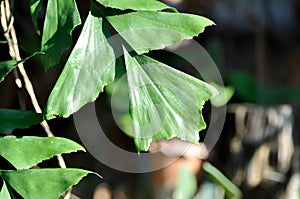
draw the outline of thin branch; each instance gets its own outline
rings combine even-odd
[[[8,43],[9,49],[9,53],[12,58],[13,59],[17,60],[21,60],[16,33],[13,25],[14,19],[11,13],[9,0],[3,0],[5,1],[1,1],[1,24],[3,28],[4,32],[4,35]],[[40,107],[33,88],[31,81],[28,76],[23,64],[21,62],[19,65],[18,63],[18,68],[23,78],[25,85],[26,90],[28,93],[30,97],[32,104],[34,108],[37,113],[42,113],[42,111]],[[48,137],[52,137],[54,136],[46,120],[44,120],[41,124]],[[57,157],[59,165],[62,168],[66,168],[66,165],[62,155],[58,154]],[[15,81],[18,87],[22,89],[22,84],[20,80],[17,72],[15,72],[15,77],[16,77]],[[64,198],[65,199],[69,199],[71,195],[71,189],[69,189]]]

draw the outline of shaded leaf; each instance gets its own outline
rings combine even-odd
[[[37,22],[38,13],[41,11],[42,5],[42,0],[31,0],[29,1],[30,5],[30,10],[33,24],[38,35],[39,34],[40,36],[40,32]]]
[[[0,62],[0,82],[2,82],[7,74],[20,63],[23,61],[11,60],[6,61]]]
[[[129,89],[130,112],[131,111],[135,143],[138,151],[143,150],[147,151],[152,140],[169,139],[175,137],[195,143],[199,142],[199,136],[198,132],[206,127],[206,125],[202,117],[201,110],[204,104],[204,102],[217,94],[217,90],[208,84],[193,77],[172,68],[164,64],[145,56],[132,56],[126,52],[125,59]]]
[[[0,194],[0,199],[11,199],[8,189],[5,182],[3,182],[3,184]]]
[[[211,85],[217,89],[219,93],[220,94],[211,99],[211,104],[216,107],[220,107],[223,106],[229,102],[229,101],[232,97],[234,93],[234,88],[232,86],[228,86],[224,87],[217,84],[213,82],[210,82],[210,86]]]
[[[296,103],[300,101],[300,89],[292,87],[286,86],[259,86],[259,84],[254,77],[246,73],[240,72],[231,72],[228,76],[228,80],[231,85],[235,88],[237,94],[242,100],[253,103],[266,104],[270,105],[274,104],[295,102]]]
[[[294,103],[298,103],[299,105],[300,99],[300,89],[298,88],[291,87],[287,86],[269,86],[267,87],[259,87],[258,92],[258,99],[260,99],[261,100],[257,102],[261,102],[265,104],[271,104]]]
[[[0,62],[0,82],[2,82],[7,74],[14,68],[18,65],[18,64],[23,63],[27,60],[31,58],[36,55],[40,54],[44,54],[40,52],[37,52],[28,57],[24,59],[18,61],[16,60],[11,60]]]
[[[58,154],[74,152],[80,150],[84,151],[83,147],[73,141],[64,138],[54,137],[36,137],[32,136],[24,137],[19,138],[14,136],[6,136],[0,138],[0,155],[10,162],[15,168],[20,169],[26,169],[36,165],[42,161],[50,158]]]
[[[97,0],[99,3],[106,7],[114,8],[124,10],[128,9],[137,10],[152,11],[156,11],[165,9],[170,8],[169,6],[163,3],[156,0],[121,0],[123,1],[117,0],[108,0],[110,1],[104,0]]]
[[[37,113],[30,111],[19,110],[5,109],[0,109],[0,133],[9,133],[13,130],[17,128],[27,128],[32,125],[35,124],[41,123],[43,120],[43,115],[39,113]]]
[[[197,181],[196,176],[192,171],[188,164],[184,163],[182,163],[179,167],[175,186],[173,194],[173,197],[174,199],[193,198],[197,190]]]
[[[76,5],[75,0],[63,0],[65,1],[57,0],[49,0],[47,5],[47,9],[43,29],[41,51],[45,52],[47,56],[44,56],[42,60],[46,69],[59,63],[60,57],[65,50],[69,48],[72,40],[71,35],[72,30],[81,23],[80,16]]]
[[[27,198],[34,199],[56,199],[66,191],[70,187],[76,184],[84,177],[88,174],[93,172],[79,169],[29,169],[27,170],[5,171],[1,171],[2,178],[23,197],[27,199]]]
[[[139,55],[150,51],[151,50],[161,49],[165,47],[179,42],[184,39],[190,39],[194,36],[196,36],[200,33],[203,32],[205,27],[214,24],[212,21],[204,17],[190,14],[185,14],[162,12],[139,11],[133,12],[119,15],[107,16],[108,20],[117,31]]]
[[[231,85],[235,88],[236,92],[237,96],[238,95],[244,100],[252,102],[256,102],[258,97],[257,94],[258,86],[255,79],[251,76],[248,74],[240,72],[231,72],[228,76],[228,80]]]
[[[56,84],[51,93],[46,106],[45,115],[46,119],[51,119],[57,116],[67,117],[78,110],[84,105],[96,99],[99,93],[103,91],[104,86],[113,81],[115,74],[115,56],[112,48],[109,44],[105,35],[107,31],[103,26],[103,22],[102,18],[94,16],[93,14],[89,13],[80,36]]]
[[[2,40],[0,40],[0,44],[6,44],[7,42],[8,41]]]
[[[242,198],[242,193],[237,186],[232,183],[225,175],[212,165],[208,162],[204,162],[202,167],[204,171],[208,173],[215,181],[223,187],[224,187],[226,195],[230,198]]]

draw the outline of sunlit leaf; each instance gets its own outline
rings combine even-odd
[[[0,194],[0,199],[11,199],[8,189],[5,182],[3,182],[3,184]]]
[[[152,11],[156,11],[165,9],[170,8],[169,6],[163,3],[156,0],[114,0],[108,0],[110,1],[104,0],[97,0],[99,3],[106,7],[114,8],[124,10],[128,9],[137,10],[142,10],[147,11],[145,10]]]
[[[89,102],[94,101],[102,90],[103,91],[104,86],[114,80],[115,72],[115,56],[112,48],[106,39],[106,35],[107,30],[103,29],[103,21],[101,17],[94,16],[93,14],[89,13],[80,36],[56,84],[51,93],[46,106],[45,115],[47,119],[50,119],[59,116],[67,117]]]
[[[211,99],[211,104],[216,107],[220,107],[223,106],[228,103],[228,102],[232,97],[234,93],[234,88],[231,86],[225,86],[227,87],[221,86],[213,82],[210,82],[210,84],[216,88],[218,90],[219,94],[219,95]]]
[[[33,124],[37,124],[43,121],[43,115],[41,114],[30,111],[17,110],[7,109],[0,109],[0,133],[9,133],[13,130],[19,128],[24,129],[22,128],[27,128]]]
[[[23,63],[27,60],[31,58],[36,55],[40,54],[44,54],[40,52],[37,52],[28,57],[24,59],[18,61],[16,60],[11,60],[0,62],[0,82],[2,82],[7,74],[18,65],[18,64]]]
[[[92,172],[84,170],[78,169],[26,169],[28,170],[4,171],[0,171],[3,179],[13,188],[24,198],[29,199],[56,199],[66,191],[70,187],[78,183],[83,177]]]
[[[19,138],[14,136],[6,136],[0,138],[0,155],[10,162],[15,168],[20,169],[26,169],[36,165],[42,161],[50,158],[58,154],[75,152],[79,150],[85,151],[83,150],[85,149],[78,144],[70,140],[64,138],[54,137],[36,137],[32,136],[24,137]]]
[[[30,5],[30,10],[33,24],[38,35],[39,33],[40,35],[40,31],[38,27],[37,20],[38,14],[41,10],[42,6],[42,2],[44,1],[41,0],[31,0],[29,1]]]
[[[143,150],[148,150],[151,140],[170,139],[175,137],[195,143],[199,142],[199,136],[198,132],[206,127],[206,125],[202,117],[201,110],[204,104],[204,102],[217,94],[217,90],[208,84],[193,77],[172,68],[148,57],[144,56],[133,56],[127,53],[125,53],[125,60],[127,71],[127,76],[129,88],[129,93],[130,109],[133,122],[134,139],[138,151]]]
[[[41,51],[45,52],[47,56],[44,56],[42,60],[46,69],[50,67],[59,63],[60,57],[65,50],[69,48],[72,40],[71,33],[74,28],[81,23],[79,12],[78,12],[75,0],[49,0],[47,5],[47,9],[44,24],[42,38],[42,44]]]
[[[179,42],[184,39],[190,39],[195,36],[204,31],[204,27],[215,24],[212,21],[204,17],[190,14],[184,14],[163,12],[138,11],[129,13],[117,15],[107,16],[107,19],[118,32],[138,54],[142,54],[147,52],[151,50],[160,49],[171,45]]]

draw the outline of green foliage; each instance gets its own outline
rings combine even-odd
[[[128,86],[131,96],[129,96],[131,116],[135,142],[138,150],[147,150],[152,140],[165,139],[176,137],[196,143],[199,139],[198,131],[204,129],[206,125],[202,117],[201,111],[205,101],[217,94],[216,89],[208,84],[148,57],[143,54],[152,50],[160,49],[193,37],[204,31],[205,26],[213,25],[212,21],[203,17],[190,14],[173,13],[162,11],[166,9],[174,9],[158,1],[152,0],[97,0],[97,3],[92,1],[92,5],[77,42],[64,68],[49,97],[44,111],[45,119],[52,119],[58,116],[67,117],[77,111],[86,104],[95,100],[104,87],[113,82],[115,78],[115,72],[124,64],[127,71]],[[85,149],[72,141],[60,138],[19,137],[8,136],[0,138],[0,154],[18,170],[0,170],[0,175],[4,181],[0,194],[0,198],[10,198],[10,188],[14,189],[24,198],[47,198],[52,199],[57,198],[71,186],[79,182],[81,178],[91,172],[78,169],[29,169],[33,166],[56,155]],[[48,0],[43,30],[40,34],[38,27],[37,17],[43,5],[42,0],[30,0],[30,10],[36,32],[41,35],[41,51],[46,54],[41,58],[45,68],[59,64],[62,53],[70,47],[72,39],[71,33],[81,22],[75,0]],[[17,128],[26,128],[33,124],[42,122],[44,116],[28,111],[0,109],[0,132],[8,133]],[[29,58],[18,61],[13,60],[0,63],[0,82],[15,67]],[[115,32],[119,33],[118,43],[108,40]],[[158,128],[148,132],[146,128],[148,124]],[[119,49],[127,49],[120,53]],[[142,86],[136,91],[136,86]],[[119,59],[122,64],[115,60]]]
[[[20,138],[13,136],[6,136],[0,138],[0,155],[10,162],[16,169],[27,169],[31,167],[36,165],[42,161],[50,158],[58,154],[68,153],[75,152],[79,150],[84,151],[84,148],[78,144],[70,140],[64,138],[54,137],[49,137],[41,138],[43,137],[25,136]]]
[[[30,2],[30,10],[32,18],[33,24],[38,35],[39,34],[40,36],[40,31],[38,27],[37,21],[38,15],[42,7],[42,0],[32,0],[28,1]]]
[[[195,174],[192,172],[190,167],[186,164],[181,164],[178,171],[177,178],[173,194],[173,198],[176,199],[180,199],[187,198],[185,199],[193,198],[197,190],[197,180]]]
[[[104,86],[113,81],[115,76],[115,56],[112,48],[107,41],[105,33],[108,32],[103,25],[103,19],[94,15],[90,12],[84,25],[82,32],[61,74],[48,99],[48,100],[45,112],[45,116],[47,119],[51,119],[58,115],[61,116],[67,117],[89,102],[94,101],[102,90]]]
[[[73,185],[77,184],[83,177],[92,172],[84,170],[78,169],[27,169],[25,170],[18,170],[14,171],[10,170],[5,170],[0,171],[0,174],[3,180],[7,183],[20,194],[23,198],[38,199],[56,199],[61,195],[69,188]]]
[[[106,7],[114,8],[122,10],[130,9],[133,10],[154,11],[164,10],[165,9],[170,8],[170,7],[163,3],[156,0],[121,0],[123,1],[117,0],[109,0],[111,1],[103,0],[97,0],[99,3]]]
[[[210,86],[211,85],[218,90],[219,94],[211,99],[211,104],[216,107],[220,107],[226,105],[232,97],[234,93],[234,87],[230,86],[228,86],[224,87],[217,84],[213,82],[210,82]]]
[[[23,63],[27,60],[38,54],[42,54],[41,52],[37,52],[32,55],[24,59],[18,61],[16,60],[11,60],[0,62],[0,82],[2,82],[7,74],[15,68],[18,64]]]
[[[2,188],[0,192],[0,199],[11,199],[8,189],[5,182],[3,182],[3,184]]]
[[[152,140],[169,139],[175,137],[198,144],[199,138],[198,132],[206,126],[201,114],[202,107],[205,101],[217,94],[217,91],[210,85],[161,63],[146,56],[132,56],[126,52],[125,57],[128,84],[130,93],[130,109],[133,121],[134,140],[138,151],[148,149]],[[183,91],[190,93],[189,95],[185,95],[179,94]]]
[[[48,100],[45,112],[46,119],[51,119],[57,116],[67,117],[78,110],[87,103],[95,100],[104,87],[113,81],[115,77],[115,71],[119,67],[115,61],[117,57],[114,52],[119,45],[130,45],[134,52],[142,54],[152,50],[160,49],[197,35],[203,31],[205,27],[213,24],[213,22],[203,17],[189,14],[185,14],[151,11],[124,12],[101,7],[99,5],[92,3],[91,11],[88,16],[80,36]],[[183,104],[182,109],[189,113],[193,110],[194,115],[180,114],[177,107],[178,105],[171,92],[161,90],[155,94],[155,89],[149,88],[152,93],[146,95],[147,91],[142,91],[135,96],[138,101],[132,101],[130,109],[132,113],[132,117],[133,121],[138,121],[138,125],[143,125],[147,122],[149,115],[143,115],[156,103],[163,103],[162,107],[167,113],[166,120],[161,130],[156,132],[158,134],[148,136],[145,129],[134,128],[134,134],[136,146],[138,150],[148,150],[149,145],[152,140],[165,139],[176,137],[196,143],[199,140],[198,131],[206,127],[201,114],[201,110],[204,102],[214,95],[215,89],[209,85],[183,73],[173,70],[161,63],[143,56],[139,57],[134,57],[130,54],[126,55],[125,63],[127,71],[135,68],[137,63],[136,58],[140,61],[138,65],[145,64],[152,64],[159,65],[161,69],[156,71],[150,71],[149,77],[161,82],[161,86],[176,90],[176,94],[182,95],[184,85],[192,89],[197,97],[195,102],[192,98],[185,97],[190,103]],[[112,41],[107,40],[111,34],[108,30],[110,25],[122,36],[121,43],[112,45]],[[127,9],[123,1],[105,1],[105,6],[123,9]],[[161,114],[155,110],[156,114],[150,116],[154,116],[154,126],[162,127]],[[144,79],[137,83],[154,83],[146,81],[145,70],[137,70],[137,75]],[[137,8],[142,2],[136,1],[136,6],[132,10],[141,10]],[[146,8],[149,10],[155,8],[156,4]],[[157,100],[148,98],[153,94]],[[164,97],[160,99],[156,97],[161,95],[161,91]],[[172,115],[175,109],[176,115]],[[110,23],[103,22],[107,20]],[[119,7],[115,7],[118,3]],[[128,77],[129,80],[133,77]]]
[[[200,16],[189,14],[184,14],[163,12],[138,11],[117,15],[107,16],[107,19],[111,24],[133,49],[136,53],[141,54],[149,52],[150,50],[154,50],[161,49],[165,47],[179,42],[185,39],[190,39],[194,36],[197,36],[198,34],[203,32],[205,27],[215,24],[210,20]]]
[[[300,89],[286,86],[260,86],[258,82],[251,75],[241,72],[231,72],[228,77],[229,82],[235,89],[237,94],[242,100],[253,103],[265,104],[269,105],[282,103],[299,102],[300,100]]]
[[[217,183],[224,187],[226,195],[230,198],[234,198],[237,199],[242,198],[242,193],[237,186],[232,183],[226,176],[211,164],[207,162],[205,162],[202,167],[204,171],[210,175],[216,182]]]
[[[29,111],[18,110],[4,109],[0,109],[0,133],[2,133],[6,134],[17,128],[22,128],[20,129],[27,128],[33,124],[37,124],[43,121],[43,115],[41,114]]]
[[[50,158],[58,154],[74,152],[80,150],[84,150],[81,146],[74,142],[65,138],[53,137],[44,138],[31,136],[18,138],[13,136],[0,137],[0,155],[12,164],[17,170],[0,170],[0,177],[4,180],[4,184],[0,193],[0,198],[8,198],[9,193],[5,183],[7,183],[20,194],[23,198],[46,198],[53,199],[57,198],[71,186],[77,184],[83,177],[92,172],[79,169],[28,169],[31,167],[36,165],[42,161]]]
[[[45,69],[49,69],[48,68],[59,63],[60,57],[65,50],[69,48],[72,40],[71,33],[76,26],[81,24],[80,16],[77,8],[75,0],[49,0],[47,6],[47,10],[44,23],[42,38],[41,51],[47,54],[42,58]]]

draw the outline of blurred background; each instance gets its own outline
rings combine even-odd
[[[88,176],[73,189],[74,198],[90,199],[113,198],[117,199],[172,198],[203,198],[212,199],[241,197],[240,190],[245,198],[265,198],[296,199],[300,197],[300,82],[300,0],[165,0],[165,3],[175,7],[181,12],[198,14],[212,19],[217,25],[207,29],[195,39],[206,49],[220,70],[230,99],[227,104],[227,115],[223,131],[217,144],[206,159],[202,160],[194,156],[184,155],[171,165],[158,171],[141,174],[134,174],[117,171],[102,164],[89,153],[78,153],[65,155],[68,167],[78,167],[98,172],[103,178]],[[23,57],[40,50],[40,38],[34,31],[30,15],[28,2],[25,1],[14,6],[15,25]],[[110,108],[110,90],[100,95],[96,102],[97,111],[102,113],[98,119],[109,139],[118,146],[129,151],[135,151],[134,141],[122,132],[113,119]],[[26,68],[32,81],[42,107],[44,107],[48,96],[62,68],[57,66],[46,72],[36,59],[28,62]],[[29,98],[23,90],[17,90],[12,73],[0,85],[0,103],[2,108],[32,109]],[[80,143],[72,118],[54,120],[49,122],[55,135],[70,138]],[[183,60],[165,51],[156,51],[148,55],[195,76],[199,76],[192,67]],[[89,7],[89,1],[76,0],[83,20],[85,20]],[[34,126],[28,129],[28,134],[33,135],[44,136],[43,129],[39,126]],[[10,60],[6,45],[0,45],[1,60]],[[40,167],[57,167],[56,159],[43,162]],[[204,106],[204,120],[209,121],[210,102]],[[78,37],[82,26],[75,28],[73,36],[74,42]],[[152,145],[153,149],[159,151],[164,142],[157,142]],[[161,162],[173,152],[161,152]],[[62,64],[66,61],[69,51],[63,55]],[[200,133],[201,140],[205,138],[205,131]],[[174,148],[181,146],[183,142],[178,141]],[[39,25],[42,27],[42,13]],[[194,150],[198,152],[197,146]]]

